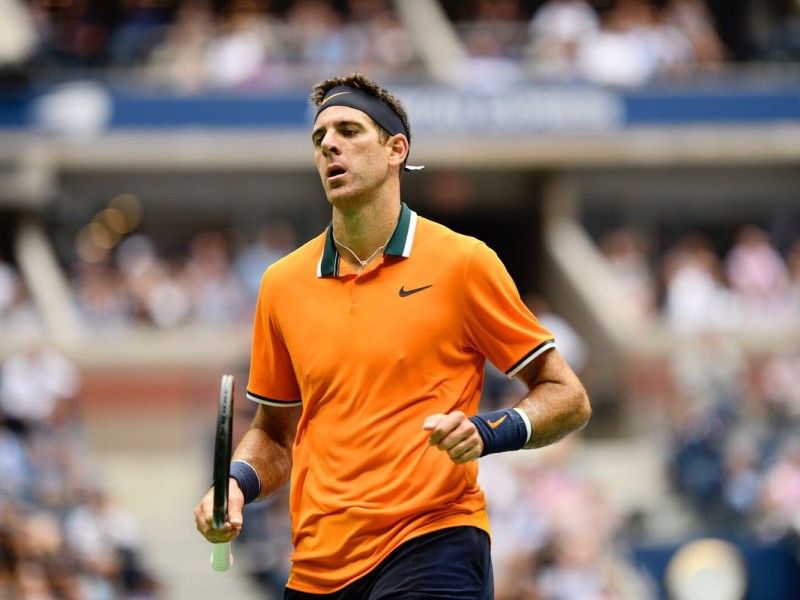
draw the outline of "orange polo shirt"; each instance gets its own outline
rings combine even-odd
[[[431,414],[461,411],[473,416],[478,408],[486,358],[511,377],[535,357],[555,346],[551,336],[524,305],[512,280],[495,253],[481,242],[420,217],[403,203],[399,222],[382,258],[357,275],[337,253],[330,229],[268,268],[263,277],[255,318],[248,398],[276,406],[303,405],[293,450],[290,504],[294,548],[289,587],[306,593],[330,593],[365,575],[401,543],[422,534],[453,526],[473,526],[489,531],[484,494],[477,483],[478,461],[456,466],[445,453],[429,446],[422,422]]]

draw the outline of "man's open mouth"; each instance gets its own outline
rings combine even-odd
[[[347,171],[342,167],[337,165],[333,165],[328,168],[326,174],[329,179],[342,175]]]

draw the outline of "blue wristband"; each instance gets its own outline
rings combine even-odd
[[[484,413],[469,418],[474,423],[483,441],[484,448],[481,456],[495,453],[519,450],[523,448],[530,438],[528,428],[522,416],[515,409],[503,409]]]
[[[245,461],[236,461],[231,464],[230,471],[230,477],[234,479],[243,493],[245,504],[250,503],[257,499],[260,494],[261,488],[261,484],[260,479],[254,467]]]

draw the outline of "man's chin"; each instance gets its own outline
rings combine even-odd
[[[329,201],[333,203],[337,200],[345,200],[353,195],[345,186],[341,185],[339,186],[331,187],[326,190],[326,194]]]

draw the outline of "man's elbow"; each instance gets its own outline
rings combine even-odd
[[[573,417],[575,421],[575,430],[581,430],[585,428],[589,421],[592,415],[592,409],[587,392],[582,387],[575,401],[575,409],[573,413]]]

